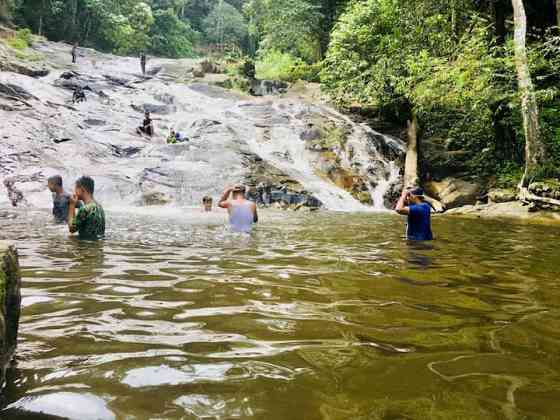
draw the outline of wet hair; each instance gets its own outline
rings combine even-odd
[[[212,203],[213,201],[212,197],[208,196],[204,196],[202,200],[203,203]]]
[[[88,193],[93,194],[94,192],[94,185],[95,185],[94,181],[91,177],[87,176],[81,176],[76,182],[76,186],[82,188],[88,192]]]
[[[234,193],[238,193],[245,194],[246,190],[246,187],[242,185],[238,185],[234,187],[232,192]]]
[[[48,178],[48,183],[52,183],[53,184],[56,186],[61,187],[63,186],[63,181],[61,176],[59,175],[55,175]]]

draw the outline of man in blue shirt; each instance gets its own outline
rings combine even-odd
[[[431,228],[431,206],[424,201],[424,193],[423,189],[419,187],[409,189],[405,188],[402,193],[395,209],[397,213],[408,216],[407,233],[407,239],[419,241],[433,240],[433,236]]]

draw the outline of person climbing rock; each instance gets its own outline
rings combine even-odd
[[[94,200],[94,180],[87,176],[83,176],[76,181],[74,193],[69,200],[68,221],[69,230],[72,234],[78,232],[79,239],[86,240],[97,240],[103,238],[105,234],[105,214],[102,206]],[[85,204],[76,212],[77,204],[81,200]]]
[[[210,212],[212,211],[213,201],[212,197],[208,196],[204,196],[202,200],[203,208],[204,212]]]
[[[151,118],[150,112],[146,111],[144,115],[144,119],[142,125],[143,126],[138,127],[137,130],[138,134],[145,134],[151,137],[154,133],[153,121]]]
[[[230,227],[231,227],[232,231],[240,233],[250,233],[254,224],[258,222],[258,218],[257,207],[255,203],[245,199],[246,188],[240,185],[238,186],[226,188],[223,193],[218,206],[228,210]]]
[[[48,188],[53,194],[53,206],[52,213],[56,223],[64,223],[68,222],[68,214],[71,195],[64,190],[62,177],[59,175],[48,177],[47,184]],[[80,201],[76,204],[76,208],[79,208],[84,204]]]
[[[399,214],[408,216],[407,231],[406,235],[408,240],[421,241],[433,240],[433,236],[431,228],[431,206],[424,201],[424,192],[422,188],[418,187],[412,188],[405,188],[402,193],[400,198],[396,206],[395,211]]]
[[[79,86],[78,86],[74,89],[73,96],[73,100],[72,98],[73,103],[78,103],[83,102],[87,100],[87,98],[83,89]]]
[[[145,75],[146,73],[146,68],[147,58],[145,53],[141,53],[140,58],[140,63],[141,67],[142,75]]]
[[[78,53],[78,42],[75,42],[72,48],[71,55],[72,53],[72,63],[76,65]]]

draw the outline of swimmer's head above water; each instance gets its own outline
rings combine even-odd
[[[203,197],[202,202],[204,211],[209,212],[211,212],[212,211],[213,201],[212,197],[208,196],[204,196],[206,197]]]

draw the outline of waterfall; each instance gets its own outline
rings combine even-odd
[[[16,180],[15,187],[23,193],[27,206],[49,207],[50,195],[46,189],[46,178],[56,173],[63,175],[68,189],[79,175],[88,174],[96,180],[96,196],[107,208],[151,204],[173,204],[183,206],[198,206],[204,194],[218,198],[225,185],[243,182],[251,174],[245,156],[255,156],[278,170],[320,201],[326,209],[338,211],[364,211],[383,208],[386,194],[399,177],[399,168],[395,161],[403,150],[401,141],[376,132],[325,106],[311,105],[295,99],[251,99],[210,85],[177,83],[173,81],[172,69],[181,68],[175,60],[154,59],[153,65],[164,66],[165,74],[147,80],[129,71],[135,60],[95,53],[95,61],[82,60],[75,72],[60,79],[62,71],[53,71],[48,77],[36,79],[10,73],[0,73],[0,81],[18,85],[33,93],[32,109],[6,113],[2,131],[6,170],[0,170],[0,182],[10,177]],[[362,204],[352,193],[336,185],[319,168],[320,152],[310,149],[302,137],[307,121],[318,119],[349,132],[347,146],[336,150],[341,169],[365,179],[373,201],[373,207]],[[157,133],[150,139],[134,133],[142,119],[143,109],[152,109]],[[65,45],[45,42],[39,46],[54,67],[59,66]],[[71,86],[89,86],[87,102],[71,104]],[[165,141],[170,127],[187,136],[190,142],[168,146]]]

